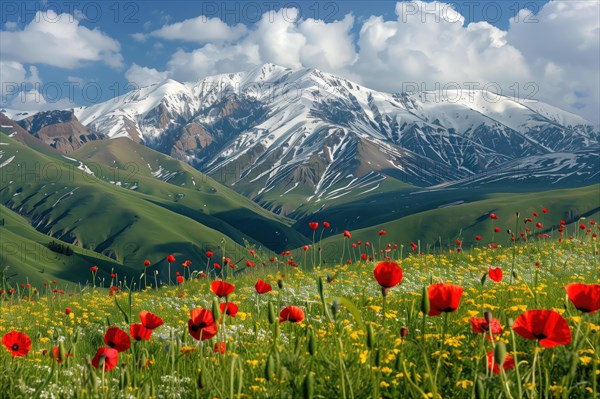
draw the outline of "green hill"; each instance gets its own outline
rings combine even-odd
[[[543,191],[535,193],[480,194],[480,199],[473,202],[441,207],[413,213],[403,217],[357,229],[352,231],[352,242],[372,240],[380,230],[385,230],[387,235],[381,236],[382,246],[392,243],[403,244],[409,248],[407,244],[411,241],[416,243],[420,240],[422,245],[439,245],[441,239],[444,246],[453,246],[455,239],[461,237],[464,246],[477,245],[486,245],[491,242],[502,244],[509,243],[510,237],[506,231],[515,228],[516,211],[520,212],[519,231],[527,227],[531,228],[533,233],[551,233],[558,228],[561,220],[568,222],[567,231],[574,232],[578,227],[578,220],[582,217],[598,220],[600,216],[600,184],[579,188]],[[338,234],[323,240],[324,258],[330,261],[339,261],[341,253],[342,235]],[[377,205],[369,208],[361,215],[369,221],[369,213],[377,214],[370,221],[381,220],[379,214],[386,211]],[[534,222],[524,226],[523,217],[532,217],[533,212],[540,214]],[[488,215],[492,212],[498,216],[498,220],[492,220]],[[420,206],[417,193],[414,200],[416,208]],[[478,243],[474,238],[479,234],[483,240]],[[535,227],[537,221],[543,225],[542,230]],[[501,227],[500,233],[494,233],[494,227]],[[546,214],[541,211],[544,207],[550,211]],[[452,198],[451,196],[444,199],[447,204]],[[335,222],[335,218],[330,217],[326,220]]]
[[[119,180],[109,180],[104,177],[118,169],[99,163],[88,166],[74,158],[52,153],[42,154],[2,134],[1,138],[0,179],[0,203],[19,214],[39,232],[108,257],[114,263],[141,270],[144,259],[149,259],[164,273],[164,268],[160,267],[166,255],[171,253],[180,258],[190,259],[194,265],[205,265],[204,250],[218,250],[222,239],[227,242],[226,255],[236,260],[247,251],[244,247],[245,241],[256,246],[278,249],[280,245],[300,245],[308,240],[288,227],[284,219],[273,216],[250,201],[189,168],[182,168],[184,173],[200,182],[194,187],[184,187],[165,182],[151,175],[136,174],[136,186],[125,187]],[[25,263],[13,257],[9,259],[20,273],[26,274]],[[2,242],[10,238],[18,244],[19,240],[5,233]],[[83,267],[88,274],[90,261],[76,266]],[[77,273],[68,279],[79,281],[82,275]],[[168,158],[158,154],[157,159]],[[2,218],[6,211],[2,207]]]

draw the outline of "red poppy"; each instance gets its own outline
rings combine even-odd
[[[570,301],[574,304],[577,309],[585,313],[594,313],[600,309],[600,284],[589,284],[573,283],[567,285],[565,288]]]
[[[170,263],[174,263],[176,260],[174,256],[172,255],[168,255],[166,258],[167,262]]]
[[[473,333],[482,333],[489,334],[490,329],[493,335],[498,335],[502,333],[502,328],[498,319],[492,317],[489,322],[484,318],[474,318],[474,317],[470,319]]]
[[[193,264],[192,263],[190,260],[186,260],[182,265],[184,267],[188,267]]]
[[[135,323],[137,324],[131,324],[130,329],[130,334],[133,339],[137,341],[144,340],[149,340],[151,336],[153,330],[145,328],[142,324]]]
[[[328,229],[329,227],[330,229],[330,223],[326,221],[324,222],[323,223],[323,227]]]
[[[94,265],[95,266],[90,267],[90,271],[94,273],[98,271],[98,267]]]
[[[71,309],[67,307],[66,309],[65,307],[65,313],[66,315],[70,315],[72,312],[72,310]]]
[[[26,356],[29,351],[30,351],[32,343],[30,338],[26,334],[22,332],[13,331],[4,335],[2,339],[2,344],[11,352],[13,357]]]
[[[179,284],[183,284],[185,280],[185,278],[183,276],[179,275],[176,278],[176,279]]]
[[[368,260],[367,259],[367,254],[363,254],[365,253],[361,254],[361,259],[364,261]]]
[[[215,254],[211,251],[206,251],[206,253],[205,253],[207,258],[210,258]]]
[[[487,352],[487,365],[488,369],[492,369],[495,374],[500,374],[499,364],[494,360],[494,350]],[[514,368],[515,366],[514,359],[511,355],[507,354],[502,365],[503,369],[506,371]]]
[[[514,331],[524,338],[533,340],[535,339],[539,340],[540,345],[548,348],[560,345],[568,345],[571,341],[571,332],[567,322],[558,312],[551,310],[529,310],[517,317],[512,327]]]
[[[385,235],[388,233],[384,230],[380,230],[379,232],[378,230],[378,235],[381,236]]]
[[[272,286],[264,281],[259,279],[256,283],[255,286],[255,290],[260,294],[268,293],[268,292],[272,291]]]
[[[415,251],[418,249],[418,245],[415,243],[411,241],[410,243],[412,251],[414,252]]]
[[[287,321],[294,323],[299,323],[304,319],[305,315],[302,309],[296,306],[288,306],[281,310],[280,315],[279,322],[281,323]]]
[[[498,282],[502,281],[503,276],[503,272],[501,268],[499,267],[495,268],[489,268],[488,274],[491,280]]]
[[[462,241],[457,239],[455,242],[458,247],[462,246]]]
[[[428,293],[430,304],[429,316],[434,316],[439,315],[443,312],[455,312],[459,305],[463,291],[464,291],[463,287],[444,283],[433,284],[428,287]]]
[[[400,283],[403,277],[402,268],[397,264],[393,262],[379,262],[374,269],[374,277],[382,288],[389,288],[394,287]]]
[[[548,213],[548,209],[547,208],[543,208],[542,211],[544,213]]]
[[[537,212],[533,212],[533,216],[536,217],[538,217],[538,213]]]
[[[537,228],[540,229],[543,227],[541,223],[537,222],[536,225]]]
[[[114,369],[118,363],[118,351],[112,348],[100,347],[91,362],[96,369],[103,367],[107,371]]]
[[[304,251],[308,251],[310,247],[308,245],[304,245],[303,248]]]
[[[310,229],[315,230],[317,230],[319,225],[317,222],[309,222],[308,224]]]
[[[344,237],[349,238],[347,239],[351,239],[352,235],[351,234],[348,230],[344,230],[344,234],[343,232]]]
[[[52,349],[52,356],[54,360],[58,363],[62,363],[64,361],[63,360],[60,354],[60,349],[58,346],[54,346]],[[45,350],[41,353],[44,355],[47,355],[49,351]],[[65,357],[69,357],[73,355],[69,353],[65,353]]]
[[[131,344],[129,335],[121,329],[117,327],[110,327],[106,332],[104,336],[104,343],[108,346],[115,349],[119,352],[127,351],[130,348]]]
[[[224,342],[218,342],[216,343],[215,344],[213,350],[214,353],[218,353],[223,354],[226,352],[226,343]]]
[[[111,273],[111,277],[112,279],[116,278],[116,274],[115,273]]]
[[[586,229],[586,225],[582,223],[582,224],[579,225],[579,227],[581,230],[585,230]]]
[[[226,314],[232,317],[235,317],[239,309],[238,306],[233,303],[232,303],[226,302],[228,303],[221,303],[219,307],[221,312],[221,313]]]
[[[230,294],[234,291],[235,287],[231,284],[224,281],[213,281],[211,284],[211,289],[217,296],[222,297],[226,296]]]
[[[210,310],[206,309],[198,308],[190,312],[191,317],[188,321],[188,331],[193,338],[197,340],[206,340],[211,338],[217,334],[217,326]]]
[[[213,267],[216,269],[220,269],[221,267],[221,265],[217,263],[214,263]]]
[[[144,259],[144,266],[146,266],[146,267],[151,265],[151,262],[150,261],[146,259],[145,261]]]
[[[500,232],[501,229],[499,227],[495,227],[494,230],[495,234],[496,233]]]
[[[489,215],[491,219],[497,219],[497,215],[493,213],[490,213]]]
[[[140,320],[142,325],[146,328],[152,330],[157,328],[164,324],[164,322],[162,318],[150,312],[146,311],[141,311],[139,314]]]
[[[479,235],[475,236],[475,238],[476,241],[481,241],[482,239],[483,238]]]

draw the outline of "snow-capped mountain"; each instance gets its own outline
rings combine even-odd
[[[339,77],[313,69],[287,69],[270,63],[250,71],[212,76],[198,81],[182,83],[171,80],[133,91],[107,102],[73,110],[78,120],[91,130],[109,138],[126,137],[183,160],[263,204],[284,194],[297,195],[309,201],[317,201],[396,187],[406,183],[423,186],[470,178],[483,172],[526,159],[550,158],[557,153],[572,153],[599,144],[600,130],[578,116],[539,102],[524,102],[483,91],[396,93],[378,92]],[[588,162],[590,157],[578,157],[582,161]]]

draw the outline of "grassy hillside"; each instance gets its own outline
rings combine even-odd
[[[308,239],[290,227],[293,221],[269,212],[257,204],[196,170],[189,165],[126,139],[126,138],[90,143],[71,155],[81,161],[92,170],[98,178],[154,197],[154,203],[176,213],[184,215],[204,225],[224,233],[239,242],[246,235],[266,247],[278,252],[284,249],[306,243]]]
[[[47,245],[53,239],[37,231],[24,219],[12,211],[0,205],[0,218],[3,223],[0,227],[1,246],[0,257],[0,267],[9,266],[7,273],[10,277],[9,281],[23,283],[28,282],[39,287],[45,282],[55,279],[59,282],[85,282],[90,280],[91,274],[89,268],[96,264],[99,268],[98,276],[109,280],[112,269],[122,277],[136,278],[139,274],[129,267],[122,265],[107,257],[92,251],[75,246],[70,246],[74,253],[69,256],[51,251]]]
[[[139,176],[139,187],[147,187],[153,195],[110,183],[89,174],[75,167],[80,162],[67,159],[61,155],[41,154],[2,134],[0,181],[0,202],[21,215],[37,230],[47,235],[105,255],[126,266],[141,269],[144,259],[149,259],[154,263],[164,262],[166,254],[185,255],[195,264],[205,264],[204,253],[206,249],[216,250],[225,238],[228,252],[234,260],[247,251],[243,246],[246,240],[252,245],[263,246],[269,244],[286,245],[286,234],[292,232],[293,242],[301,244],[304,239],[275,217],[264,217],[264,211],[240,196],[207,180],[203,191],[187,189],[163,182],[153,177]],[[247,224],[237,223],[233,227],[228,221],[246,220]],[[254,235],[246,234],[237,227],[243,227]],[[109,170],[107,166],[99,166],[104,170]]]
[[[510,236],[506,233],[507,229],[515,230],[516,211],[520,212],[518,232],[527,227],[531,228],[533,233],[549,233],[558,228],[561,220],[566,220],[570,231],[576,230],[580,216],[600,220],[600,184],[586,187],[571,189],[545,191],[537,193],[509,194],[488,194],[477,201],[416,212],[407,216],[371,225],[369,227],[352,230],[352,242],[372,240],[380,230],[385,230],[387,234],[381,237],[382,246],[388,243],[408,244],[411,240],[416,243],[420,240],[423,247],[427,245],[439,245],[441,239],[444,246],[453,246],[456,238],[461,238],[465,246],[476,245],[485,245],[492,242],[502,244],[509,242]],[[324,257],[330,261],[339,261],[343,236],[339,234],[323,240]],[[382,213],[389,218],[390,214],[377,204],[366,206],[361,218],[366,219],[366,224],[383,220],[377,214]],[[523,223],[523,218],[532,216],[533,211],[541,215],[526,227]],[[454,191],[450,191],[447,197],[440,196],[440,202],[449,203],[455,200]],[[414,209],[422,207],[418,196],[428,193],[413,195]],[[328,214],[325,219],[335,224],[336,219]],[[492,220],[488,215],[492,212],[498,216],[498,220]],[[479,234],[483,240],[478,243],[474,238]],[[494,233],[494,227],[501,227],[500,233]],[[537,222],[542,223],[542,230],[535,227]],[[544,207],[550,211],[546,214],[541,211]]]

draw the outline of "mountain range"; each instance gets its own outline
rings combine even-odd
[[[160,244],[161,235],[133,251],[114,249],[125,238],[136,243],[144,229],[158,228],[149,218],[154,211],[168,218],[188,218],[201,237],[222,236],[242,247],[248,242],[277,251],[309,242],[308,219],[329,217],[337,226],[327,236],[347,229],[363,229],[437,209],[490,200],[508,194],[547,191],[569,199],[580,187],[593,186],[584,196],[600,195],[600,129],[578,116],[543,103],[510,98],[485,91],[459,91],[400,93],[379,92],[317,69],[289,69],[267,63],[250,71],[213,76],[193,82],[164,81],[98,104],[71,109],[28,113],[5,109],[0,112],[2,129],[7,135],[0,160],[5,172],[18,162],[67,163],[78,172],[76,178],[34,182],[3,172],[2,205],[18,213],[37,231],[104,255],[121,264],[135,266],[128,260],[143,250],[152,256],[169,250]],[[92,226],[102,211],[116,214],[100,239]],[[600,204],[586,200],[584,207],[571,200],[577,214],[594,214]],[[177,231],[173,246],[183,252],[192,248],[181,244],[189,232]],[[117,206],[103,203],[102,197],[116,200]],[[155,210],[140,216],[139,207]]]
[[[600,129],[578,116],[539,102],[525,102],[483,91],[461,91],[398,93],[393,94],[374,91],[342,78],[314,69],[292,70],[268,63],[251,71],[213,76],[198,81],[183,83],[169,80],[136,90],[100,104],[63,111],[46,112],[21,119],[18,124],[62,151],[72,150],[100,136],[111,139],[126,137],[187,163],[277,213],[289,214],[304,204],[411,186],[423,187],[457,181],[481,181],[481,174],[518,169],[537,171],[552,158],[559,163],[578,157],[577,167],[565,169],[563,174],[545,179],[544,183],[557,184],[576,178],[578,183],[599,178],[587,157],[575,154],[581,150],[598,155]],[[496,181],[511,179],[509,173],[496,175]]]

